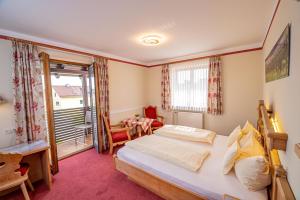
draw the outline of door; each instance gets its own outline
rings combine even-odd
[[[102,133],[101,126],[101,116],[99,104],[99,95],[98,90],[99,92],[97,81],[97,76],[95,79],[95,74],[97,69],[94,68],[94,65],[92,65],[88,68],[89,76],[89,88],[88,88],[90,96],[91,117],[92,119],[93,135],[94,146],[97,152],[100,153],[101,153],[102,149],[102,142],[101,131]]]
[[[49,55],[43,52],[38,56],[40,56],[42,63],[43,67],[43,71],[44,89],[45,97],[49,98],[45,98],[46,110],[46,119],[48,131],[48,137],[50,148],[51,168],[51,170],[52,174],[56,174],[59,170],[58,165],[57,148],[55,138],[55,128],[53,114],[54,116],[53,105],[52,94],[51,79],[50,66],[50,62]]]

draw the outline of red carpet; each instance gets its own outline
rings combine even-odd
[[[92,149],[63,160],[59,162],[60,172],[53,177],[53,187],[50,191],[46,188],[45,184],[41,182],[34,185],[35,191],[33,192],[29,192],[32,200],[85,200],[89,199],[114,200],[157,200],[161,200],[161,198],[147,190],[128,180],[127,177],[114,169],[113,161],[111,155],[100,155],[96,153],[94,149]],[[20,189],[14,193],[1,198],[12,200],[12,199],[16,200],[23,199]]]

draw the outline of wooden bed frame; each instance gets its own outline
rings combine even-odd
[[[264,139],[263,144],[265,148],[267,157],[270,161],[271,168],[272,182],[268,188],[269,194],[269,199],[274,200],[295,200],[295,198],[287,180],[286,172],[282,166],[280,160],[277,149],[282,149],[283,145],[283,141],[287,141],[287,133],[278,133],[279,135],[275,132],[272,124],[270,118],[269,113],[264,104],[264,100],[260,100],[258,108],[259,117],[257,123],[258,129],[261,133]],[[174,184],[162,179],[158,176],[147,172],[141,169],[121,160],[115,155],[113,156],[114,160],[116,169],[121,172],[128,176],[128,179],[146,188],[156,194],[165,199],[172,200],[203,200],[208,198],[204,196],[199,196],[199,195]],[[223,200],[237,200],[238,198],[225,194],[223,196]]]

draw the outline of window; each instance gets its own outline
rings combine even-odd
[[[200,60],[188,63],[182,63],[170,66],[170,76],[171,98],[171,109],[176,110],[192,111],[201,112],[206,111],[207,107],[208,81],[208,77],[209,59]]]
[[[83,104],[83,100],[80,100],[80,104]]]

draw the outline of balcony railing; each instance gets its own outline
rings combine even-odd
[[[77,131],[77,135],[75,133],[74,127],[85,123],[85,108],[81,107],[77,108],[64,109],[54,110],[54,114],[55,130],[56,143],[58,143],[73,139],[75,139],[76,136],[83,136],[83,131],[81,130],[75,130]]]

